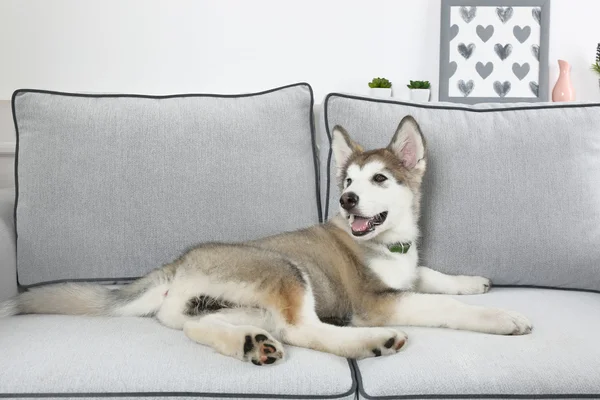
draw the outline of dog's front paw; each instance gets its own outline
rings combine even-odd
[[[533,327],[531,322],[523,315],[517,312],[501,309],[488,309],[488,317],[491,321],[490,333],[505,335],[523,335],[531,333]]]
[[[489,291],[492,285],[490,279],[478,276],[456,276],[456,293],[454,294],[463,295],[482,294]]]

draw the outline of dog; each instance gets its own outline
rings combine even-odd
[[[323,224],[258,240],[235,244],[207,243],[195,247],[176,260],[127,285],[112,289],[102,285],[66,283],[33,288],[0,305],[0,316],[41,313],[78,315],[154,317],[165,326],[183,331],[191,340],[211,347],[221,354],[258,365],[275,364],[284,359],[284,343],[357,359],[395,354],[406,345],[407,335],[395,326],[439,327],[504,335],[530,334],[532,326],[526,317],[516,312],[463,304],[449,295],[486,293],[491,287],[490,280],[482,277],[446,275],[418,264],[417,238],[421,185],[426,166],[426,143],[418,123],[409,115],[402,119],[387,148],[366,151],[356,143],[340,125],[332,130],[332,149],[337,167],[337,179],[341,193],[339,214]],[[322,322],[328,319],[347,321],[349,326],[339,326]]]

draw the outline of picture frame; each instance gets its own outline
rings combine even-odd
[[[549,40],[550,0],[442,0],[440,44],[440,72],[439,101],[473,104],[479,103],[532,102],[543,102],[549,100],[548,58]]]

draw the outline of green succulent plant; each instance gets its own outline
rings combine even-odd
[[[378,78],[373,78],[373,80],[367,85],[371,88],[391,88],[392,86],[392,82],[385,78],[381,78],[377,77]]]
[[[596,58],[595,63],[594,62],[591,66],[591,70],[595,72],[596,74],[600,75],[600,43],[598,43],[597,48],[596,54]]]
[[[411,80],[409,85],[408,83],[407,87],[410,89],[430,89],[430,82],[428,81],[413,81]]]

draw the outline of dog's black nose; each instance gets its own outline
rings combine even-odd
[[[358,204],[359,198],[356,194],[352,192],[348,192],[343,194],[340,199],[340,203],[342,207],[346,210],[350,210],[356,206]]]

